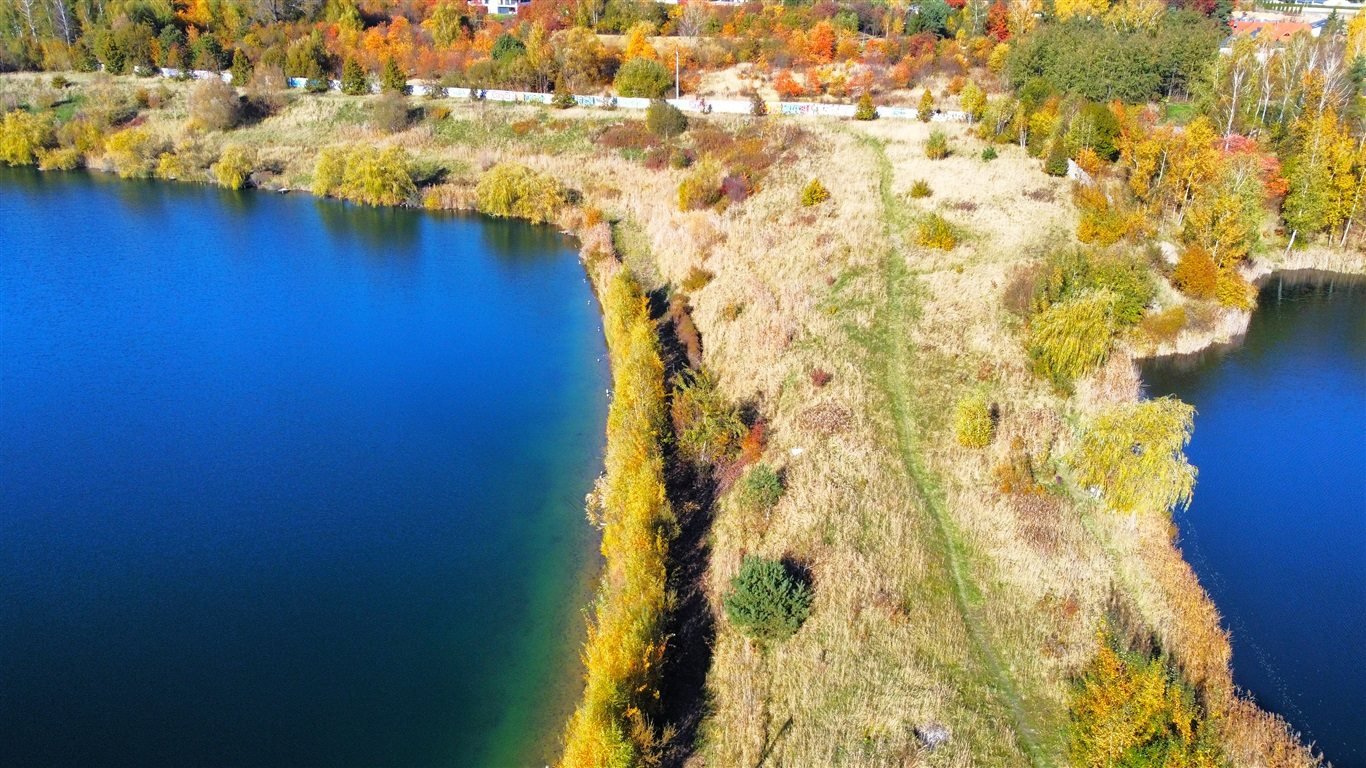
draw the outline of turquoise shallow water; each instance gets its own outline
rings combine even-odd
[[[547,229],[514,223],[358,208],[312,198],[0,170],[0,734],[0,764],[94,766],[405,766],[538,764],[549,760],[578,685],[578,655],[597,543],[581,509],[600,462],[609,381],[596,304],[569,242]]]
[[[1197,407],[1194,436],[1187,453],[1200,472],[1192,507],[1176,515],[1182,549],[1223,616],[1232,636],[1234,679],[1265,707],[1282,715],[1339,768],[1366,767],[1366,666],[1361,657],[1366,648],[1366,285],[1359,280],[1320,275],[1303,282],[1276,279],[1265,287],[1244,343],[1194,359],[1152,361],[1144,367],[1144,379],[1153,395],[1173,394]]]

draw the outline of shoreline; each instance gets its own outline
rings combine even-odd
[[[1229,683],[1234,686],[1230,712],[1244,720],[1278,724],[1318,758],[1320,766],[1332,766],[1333,753],[1324,754],[1322,745],[1311,741],[1287,722],[1293,712],[1301,727],[1334,729],[1333,710],[1317,712],[1319,719],[1309,718],[1293,702],[1322,696],[1324,691],[1314,687],[1293,687],[1304,684],[1283,662],[1274,666],[1259,656],[1258,646],[1275,640],[1274,629],[1262,625],[1263,632],[1250,634],[1247,626],[1252,615],[1262,622],[1282,621],[1286,614],[1260,593],[1255,576],[1244,573],[1230,584],[1227,569],[1260,562],[1255,551],[1255,537],[1240,526],[1203,520],[1210,514],[1207,504],[1225,511],[1214,510],[1215,519],[1230,514],[1226,497],[1239,497],[1243,503],[1255,502],[1251,508],[1239,508],[1238,514],[1277,520],[1276,504],[1259,509],[1253,498],[1241,498],[1225,477],[1222,481],[1211,475],[1212,485],[1204,491],[1196,484],[1192,509],[1173,517],[1170,534],[1174,548],[1193,569],[1200,563],[1198,578],[1201,598],[1214,606],[1220,630],[1229,638]],[[1240,443],[1230,437],[1227,410],[1238,408],[1217,383],[1226,377],[1250,388],[1263,382],[1265,373],[1245,378],[1277,355],[1295,356],[1297,343],[1315,343],[1321,336],[1301,334],[1298,341],[1285,338],[1273,329],[1279,324],[1294,325],[1298,313],[1319,311],[1320,304],[1343,303],[1352,308],[1359,302],[1366,283],[1366,272],[1292,268],[1260,270],[1256,284],[1261,301],[1249,314],[1249,330],[1255,339],[1245,358],[1236,357],[1250,340],[1247,332],[1227,342],[1212,343],[1190,354],[1153,356],[1133,360],[1133,368],[1144,389],[1143,400],[1160,395],[1187,399],[1223,412],[1211,418],[1224,424],[1204,425],[1202,412],[1195,413],[1195,434],[1198,438],[1204,428],[1216,430],[1202,440],[1200,471],[1209,463],[1212,472],[1225,464],[1242,462]],[[1200,553],[1200,538],[1208,545],[1218,535],[1223,547],[1233,546],[1234,558],[1225,555],[1220,565]],[[1263,681],[1258,697],[1244,687],[1251,676],[1273,669],[1280,682],[1272,689]],[[1282,389],[1277,400],[1260,399],[1265,416],[1279,415],[1288,396],[1297,395],[1299,389]],[[1291,487],[1312,476],[1313,470],[1299,467],[1299,472],[1282,478]],[[1340,366],[1344,357],[1351,359],[1346,348],[1333,346],[1325,356]],[[1291,575],[1298,560],[1278,562],[1273,556],[1263,565],[1285,569]],[[1341,344],[1343,326],[1336,322],[1323,326],[1329,335]],[[1250,319],[1264,309],[1274,315],[1261,320],[1272,325],[1251,327]],[[1228,609],[1238,608],[1240,616],[1230,618],[1216,592],[1230,602]],[[1276,282],[1284,279],[1285,298],[1278,297]],[[1326,416],[1335,412],[1318,406],[1310,412]],[[1235,635],[1242,647],[1235,653],[1232,648]],[[1221,474],[1226,476],[1230,470],[1224,466]],[[1279,691],[1279,707],[1273,707]],[[1192,530],[1203,532],[1192,538]],[[1151,385],[1162,388],[1153,393]]]
[[[1217,323],[1213,328],[1202,331],[1182,330],[1174,342],[1161,344],[1148,350],[1129,347],[1129,358],[1135,363],[1149,359],[1194,357],[1220,348],[1237,346],[1245,336],[1258,305],[1249,310],[1220,309]],[[1310,251],[1295,254],[1296,258],[1281,263],[1255,262],[1250,269],[1245,271],[1245,276],[1260,292],[1266,284],[1278,277],[1301,274],[1307,277],[1315,273],[1360,279],[1366,277],[1366,255],[1359,255],[1353,260],[1347,251],[1329,251],[1322,248],[1316,248]]]

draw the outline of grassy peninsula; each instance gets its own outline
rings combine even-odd
[[[614,379],[605,473],[589,503],[589,520],[602,527],[605,566],[585,645],[586,693],[566,729],[563,765],[1076,765],[1313,766],[1320,762],[1278,719],[1237,696],[1219,616],[1175,546],[1169,510],[1189,499],[1196,476],[1181,452],[1192,426],[1190,409],[1175,401],[1140,401],[1134,357],[1197,347],[1236,332],[1251,311],[1250,279],[1266,269],[1309,266],[1366,272],[1354,213],[1320,223],[1318,238],[1286,232],[1244,189],[1239,156],[1204,153],[1219,136],[1202,117],[1178,132],[1193,149],[1180,158],[1159,151],[1176,136],[1136,111],[1050,99],[1038,120],[995,117],[962,84],[947,98],[978,117],[968,122],[675,115],[659,104],[650,113],[286,91],[266,82],[236,93],[229,86],[70,73],[4,76],[0,157],[4,162],[339,196],[364,204],[481,211],[551,223],[576,234],[602,305]]]

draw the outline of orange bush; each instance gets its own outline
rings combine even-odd
[[[1187,248],[1182,254],[1172,276],[1173,284],[1185,294],[1194,298],[1203,299],[1214,298],[1220,273],[1215,262],[1207,250],[1197,244]]]

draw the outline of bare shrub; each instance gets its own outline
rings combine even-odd
[[[237,124],[241,115],[240,100],[236,91],[232,86],[217,78],[211,78],[199,82],[191,90],[188,101],[190,119],[195,125],[210,130],[228,130]]]
[[[829,435],[845,431],[851,426],[852,416],[848,409],[835,403],[823,403],[806,409],[801,416],[801,422],[806,428],[824,435]]]
[[[408,98],[399,91],[386,91],[375,100],[371,107],[371,124],[375,129],[388,133],[394,133],[406,129],[410,122],[410,107]]]

